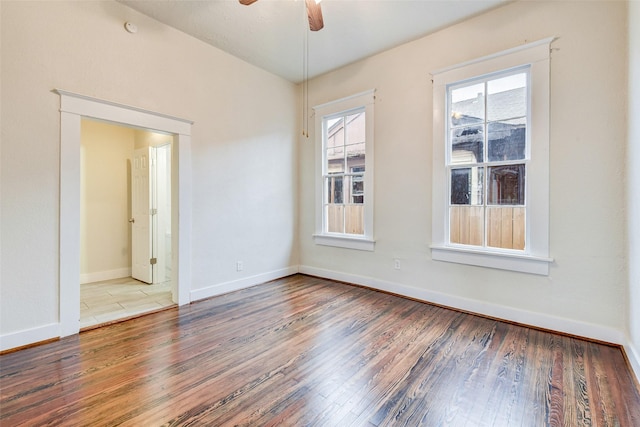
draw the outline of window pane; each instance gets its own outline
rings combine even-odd
[[[339,117],[337,117],[329,119],[326,120],[327,126],[327,127],[329,130],[329,134],[331,133],[331,129],[334,128],[335,125],[343,120],[343,117],[341,116]]]
[[[487,245],[491,247],[510,249],[524,250],[525,244],[525,207],[487,207]]]
[[[348,170],[352,170],[357,167],[364,167],[365,163],[365,143],[358,143],[360,144],[349,145],[345,147],[347,155],[347,166]]]
[[[521,160],[525,158],[526,146],[526,118],[522,118],[512,120],[488,123],[488,153],[489,161]]]
[[[326,208],[326,221],[327,232],[344,233],[344,205],[328,205]]]
[[[451,91],[451,126],[461,126],[476,123],[480,123],[484,121],[484,83],[477,84],[456,89]]]
[[[487,95],[487,121],[501,120],[519,117],[526,116],[527,103],[526,94],[526,73],[521,73],[489,81],[487,84],[488,97]]]
[[[326,153],[326,165],[327,173],[331,174],[338,173],[345,173],[344,157],[345,153],[345,148],[342,144],[341,146],[328,147]]]
[[[344,118],[342,117],[327,120],[327,135],[325,159],[327,173],[331,174],[336,173],[342,173],[345,171],[344,160],[345,156],[344,139]]]
[[[346,205],[345,208],[345,233],[349,234],[362,235],[364,234],[364,205]]]
[[[455,243],[468,245],[483,246],[484,226],[484,208],[481,206],[451,206],[450,211],[449,225],[450,227],[450,242]]]
[[[344,118],[342,117],[333,119],[327,120],[327,148],[344,145]]]
[[[489,167],[488,192],[488,197],[487,204],[492,205],[524,205],[525,197],[525,164],[514,165],[494,167]]]
[[[331,204],[340,204],[344,203],[343,192],[343,176],[337,176],[335,177],[327,177],[326,180],[327,202]]]
[[[483,150],[484,140],[483,125],[479,126],[472,126],[455,129],[451,131],[451,164],[463,164],[474,163],[483,161]]]
[[[365,142],[365,112],[360,112],[346,117],[347,128],[345,144],[353,144]]]
[[[351,187],[350,202],[356,204],[360,204],[364,203],[364,177],[361,175],[356,175],[349,177],[351,182]]]
[[[482,205],[483,195],[483,184],[484,168],[478,167],[471,168],[451,169],[451,205]]]
[[[346,204],[351,203],[364,203],[364,180],[362,175],[356,175],[354,176],[348,175],[343,177],[342,178],[342,184],[344,191],[342,199],[344,201],[336,203],[342,203]]]

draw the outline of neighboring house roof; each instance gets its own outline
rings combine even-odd
[[[520,117],[526,114],[526,88],[519,88],[487,95],[487,116],[489,120],[504,119],[515,117]],[[484,119],[483,114],[483,94],[479,92],[478,97],[456,102],[452,107],[452,113],[458,112],[453,118],[453,126],[460,126],[482,123]]]
[[[524,158],[526,143],[526,112],[526,88],[519,88],[487,95],[487,119],[502,119],[499,121],[489,122],[489,139],[488,155],[489,161]],[[484,161],[483,156],[484,129],[483,122],[484,99],[482,92],[475,98],[456,102],[452,107],[452,123],[455,127],[452,137],[453,155],[467,156],[470,152],[475,157],[474,161]],[[467,159],[464,163],[468,163]]]

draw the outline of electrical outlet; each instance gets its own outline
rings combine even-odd
[[[400,259],[396,259],[398,258],[394,259],[394,269],[399,270],[401,269],[401,266]]]
[[[238,272],[243,270],[243,262],[241,261],[237,261],[236,264],[236,269]]]

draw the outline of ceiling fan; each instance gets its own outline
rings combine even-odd
[[[324,25],[323,20],[320,3],[321,0],[305,0],[306,6],[309,22],[309,26],[311,31],[318,31],[323,28]],[[244,5],[251,5],[258,0],[239,0],[240,3]]]

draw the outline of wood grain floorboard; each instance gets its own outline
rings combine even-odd
[[[640,426],[640,394],[620,348],[487,319],[337,282],[300,275],[295,276],[90,331],[54,342],[0,356],[0,426],[341,426]]]

